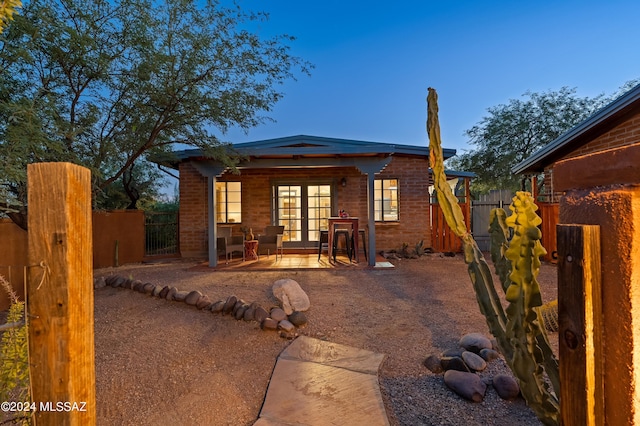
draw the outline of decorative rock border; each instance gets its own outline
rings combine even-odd
[[[515,399],[521,393],[518,383],[511,375],[503,374],[498,374],[487,380],[480,377],[477,373],[486,369],[488,363],[500,357],[495,342],[480,333],[471,333],[462,337],[459,342],[459,348],[448,350],[439,355],[429,355],[422,364],[435,374],[444,373],[444,381],[446,386],[461,397],[474,402],[482,402],[488,386],[492,386],[501,398],[507,400]]]
[[[196,307],[198,310],[209,311],[214,314],[229,315],[239,321],[242,320],[248,322],[255,321],[259,323],[262,330],[278,330],[280,337],[291,339],[297,337],[296,328],[305,325],[308,321],[306,315],[300,311],[294,311],[288,316],[281,307],[273,307],[268,310],[256,302],[248,303],[234,295],[229,296],[225,299],[213,301],[207,296],[196,290],[190,291],[180,290],[176,287],[157,285],[147,282],[147,283],[118,275],[109,275],[111,276],[96,279],[94,287],[98,288],[104,286],[127,289],[162,299],[180,302]]]

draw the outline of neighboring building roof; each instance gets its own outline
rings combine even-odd
[[[302,135],[294,136],[243,143],[233,144],[229,147],[241,155],[254,158],[289,158],[312,157],[350,156],[374,155],[376,156],[403,155],[429,156],[429,150],[428,146],[418,146],[344,139]],[[200,149],[190,149],[174,152],[174,165],[190,158],[200,158],[205,157]],[[443,154],[445,159],[455,155],[456,149],[443,149]]]
[[[574,127],[540,149],[528,158],[511,169],[514,174],[537,172],[543,171],[545,167],[557,161],[601,135],[635,115],[640,113],[640,84],[633,88]]]

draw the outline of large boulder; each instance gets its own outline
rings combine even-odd
[[[460,339],[459,344],[462,347],[466,350],[477,354],[483,349],[492,349],[492,344],[489,338],[480,333],[470,333],[465,335]]]
[[[281,303],[283,309],[288,316],[295,311],[307,311],[310,307],[310,302],[307,295],[296,281],[291,279],[281,279],[273,283],[272,290],[274,295]]]
[[[445,384],[452,390],[460,396],[468,400],[475,402],[482,402],[485,394],[487,385],[482,380],[479,376],[473,373],[457,371],[458,370],[449,370],[445,372],[444,377]]]

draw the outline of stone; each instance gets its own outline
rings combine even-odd
[[[243,315],[243,320],[249,322],[247,321],[252,321],[254,320],[255,308],[252,303],[252,305],[248,306]]]
[[[241,299],[238,299],[231,312],[234,316],[238,310],[239,309],[247,304]]]
[[[95,277],[94,280],[94,289],[97,289],[105,287],[107,284],[105,278],[101,276],[102,277]]]
[[[485,361],[490,362],[496,359],[500,356],[498,352],[493,349],[486,349],[486,348],[481,350],[479,354]]]
[[[125,283],[127,280],[128,279],[122,276],[116,276],[115,282],[111,285],[116,288],[119,287],[123,287]]]
[[[480,356],[472,352],[468,351],[464,351],[462,354],[462,358],[465,363],[471,370],[478,371],[482,371],[486,369],[487,365],[486,361]]]
[[[173,296],[173,300],[183,302],[185,301],[187,296],[188,296],[189,293],[190,292],[182,290],[184,291],[176,291]]]
[[[473,373],[457,371],[458,370],[450,370],[445,372],[444,379],[445,384],[453,391],[460,396],[468,400],[475,402],[481,402],[483,401],[487,386],[478,375]]]
[[[212,313],[221,313],[225,304],[225,301],[220,300],[212,304],[211,308],[210,309]]]
[[[297,282],[291,279],[281,279],[273,283],[272,290],[273,294],[281,303],[281,305],[286,314],[289,315],[294,311],[307,311],[310,307],[310,302],[307,295]]]
[[[156,286],[154,284],[150,283],[145,283],[143,287],[144,294],[151,295]]]
[[[292,340],[296,337],[296,333],[284,331],[285,330],[280,330],[279,335],[282,338],[284,338],[288,340]]]
[[[131,279],[126,278],[124,282],[122,283],[121,287],[125,288],[126,289],[131,289],[134,281]]]
[[[161,292],[163,288],[161,285],[156,285],[152,293],[152,296],[157,297],[159,297]]]
[[[278,322],[271,318],[265,318],[261,323],[261,328],[264,330],[276,330],[278,326]]]
[[[287,319],[287,315],[283,309],[277,308],[273,308],[270,313],[270,317],[274,319],[275,321],[279,322],[283,320]]]
[[[132,289],[137,292],[144,292],[144,285],[141,280],[136,280],[132,282]]]
[[[262,306],[258,306],[255,310],[254,315],[254,319],[260,323],[265,319],[269,317],[269,313]]]
[[[462,349],[447,349],[440,355],[443,357],[461,357],[464,350]]]
[[[205,309],[209,309],[211,306],[211,302],[208,296],[206,295],[202,295],[198,300],[195,305],[197,309],[201,310]]]
[[[167,295],[170,290],[170,287],[168,286],[164,286],[160,292],[158,296],[161,298],[166,298]]]
[[[170,301],[174,300],[175,295],[178,291],[178,289],[177,288],[172,286],[169,290],[166,296],[166,300]]]
[[[223,315],[230,314],[235,305],[237,301],[238,300],[236,296],[233,295],[228,297],[225,303],[222,312]]]
[[[442,373],[444,369],[443,369],[440,357],[433,354],[429,356],[423,361],[423,365],[433,373],[438,374]]]
[[[117,287],[114,285],[117,280],[120,277],[116,275],[111,275],[104,278],[105,284],[112,287]]]
[[[470,333],[463,336],[459,341],[459,345],[468,351],[478,354],[482,349],[493,349],[490,339],[479,333]]]
[[[194,290],[190,292],[189,292],[185,298],[184,300],[186,304],[194,306],[203,295],[201,292]]]
[[[518,397],[520,390],[519,386],[516,380],[511,376],[504,374],[497,374],[493,379],[492,384],[494,388],[500,397],[505,400],[512,400]]]
[[[244,312],[247,310],[248,306],[249,305],[244,304],[239,307],[239,308],[235,310],[234,316],[236,320],[240,320],[243,319],[244,315]]]
[[[441,365],[444,371],[455,370],[465,372],[470,372],[468,367],[461,357],[441,357]]]
[[[299,311],[294,311],[293,313],[289,315],[288,319],[291,323],[297,327],[299,327],[305,325],[308,321],[307,317],[306,316],[303,312]]]
[[[278,325],[278,329],[283,330],[287,332],[291,332],[295,331],[295,326],[289,321],[285,319],[286,320],[283,320],[279,321]]]

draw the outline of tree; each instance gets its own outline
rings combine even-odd
[[[141,193],[135,177],[149,176],[147,159],[149,155],[168,154],[176,143],[199,148],[230,166],[235,164],[214,132],[223,133],[233,125],[246,129],[268,120],[265,116],[283,95],[276,87],[299,74],[308,74],[311,67],[307,62],[291,55],[289,44],[294,39],[286,34],[263,40],[249,29],[268,18],[264,13],[244,13],[239,7],[225,8],[218,1],[168,0],[161,2],[146,0],[30,0],[0,40],[0,208],[17,223],[26,223],[26,164],[37,161],[68,161],[88,167],[92,172],[96,207],[104,205],[115,184],[129,195],[132,204]]]
[[[477,176],[472,183],[472,188],[475,193],[482,193],[494,189],[509,189],[514,191],[520,189],[520,177],[511,174],[511,167],[519,163],[575,125],[582,121],[609,101],[602,94],[594,98],[575,96],[575,89],[564,87],[557,92],[525,93],[522,99],[511,99],[508,103],[488,108],[488,115],[465,133],[470,139],[469,144],[478,147],[448,161],[448,168],[474,172]]]

